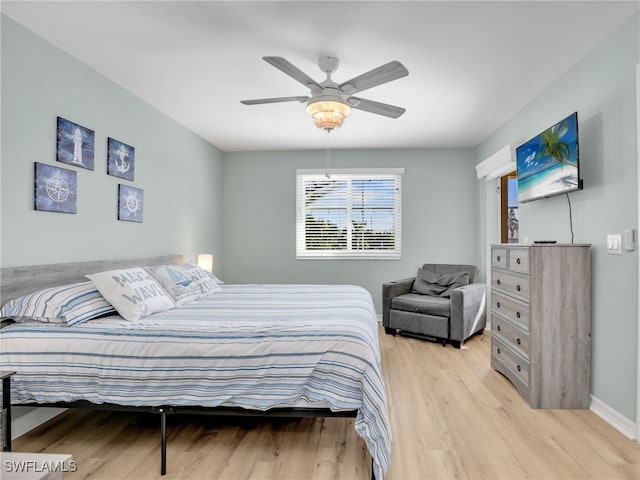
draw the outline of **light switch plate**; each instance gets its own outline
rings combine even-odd
[[[625,229],[624,232],[624,240],[623,247],[624,245],[624,250],[629,251],[633,251],[636,249],[635,234],[635,230],[633,229]]]
[[[607,234],[607,253],[609,254],[622,255],[622,234]]]

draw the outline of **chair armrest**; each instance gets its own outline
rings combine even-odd
[[[451,290],[450,338],[459,341],[463,341],[471,335],[478,331],[486,325],[486,285],[483,283],[474,283]]]
[[[389,326],[389,321],[391,301],[394,297],[405,294],[410,292],[414,281],[416,277],[413,277],[386,283],[383,283],[382,288],[382,306],[383,326]]]

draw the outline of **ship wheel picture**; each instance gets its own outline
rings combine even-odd
[[[118,199],[118,220],[136,222],[143,222],[144,191],[141,189],[121,184],[119,184]]]

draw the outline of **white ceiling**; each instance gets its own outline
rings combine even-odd
[[[315,127],[300,102],[248,106],[240,104],[241,99],[305,95],[309,93],[304,86],[260,59],[264,56],[283,56],[319,82],[325,79],[316,62],[320,56],[336,56],[342,63],[333,78],[339,83],[393,60],[399,60],[409,69],[409,76],[357,94],[364,98],[405,107],[407,112],[397,120],[355,110],[331,136],[331,148],[428,148],[477,146],[636,12],[640,5],[638,1],[605,1],[568,2],[536,1],[526,2],[446,1],[373,1],[331,2],[327,1],[189,2],[148,1],[138,2],[22,2],[2,1],[2,12],[225,151],[252,150],[324,149],[326,134]]]

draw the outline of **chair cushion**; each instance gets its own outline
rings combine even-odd
[[[445,297],[424,295],[415,293],[409,293],[392,298],[391,308],[397,310],[446,317],[450,317],[450,299]]]
[[[418,294],[449,297],[451,290],[469,284],[469,273],[463,271],[452,273],[436,273],[421,267],[418,271],[411,291]]]
[[[469,283],[475,283],[478,279],[479,272],[478,268],[473,265],[457,264],[444,264],[426,263],[422,265],[422,268],[439,274],[448,274],[460,272],[469,272]]]

